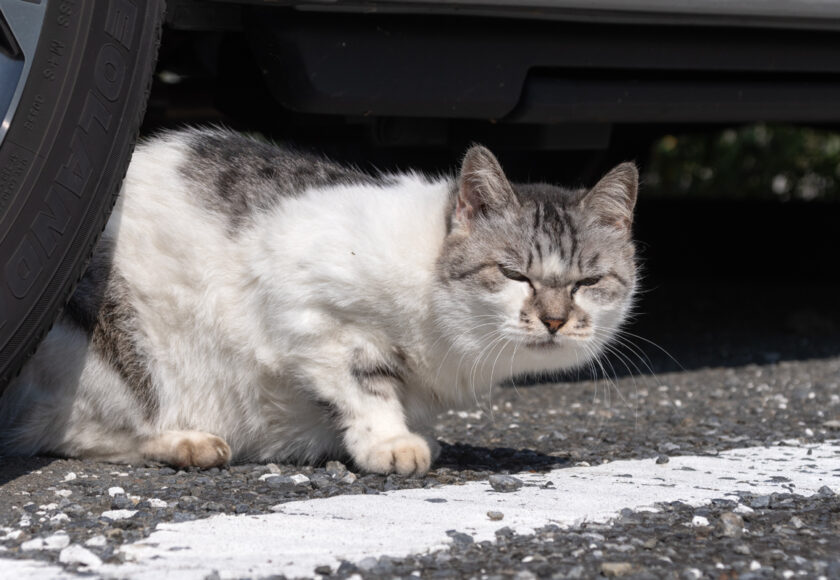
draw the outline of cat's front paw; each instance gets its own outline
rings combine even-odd
[[[432,454],[428,443],[424,438],[412,433],[390,438],[376,443],[366,452],[354,458],[359,467],[366,471],[383,474],[394,473],[405,476],[411,475],[420,476],[425,474],[431,466]]]
[[[231,450],[228,444],[221,438],[209,433],[197,431],[169,431],[152,438],[143,445],[142,452],[147,459],[164,462],[179,468],[194,466],[204,469],[220,466],[228,463],[231,458]]]

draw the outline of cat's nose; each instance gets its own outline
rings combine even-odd
[[[568,320],[560,318],[544,317],[540,317],[540,319],[544,324],[548,330],[552,335],[556,333]]]

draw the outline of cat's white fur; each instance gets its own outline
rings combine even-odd
[[[495,383],[516,373],[549,371],[579,365],[601,346],[568,339],[560,349],[528,349],[513,341],[496,340],[504,335],[488,316],[507,317],[514,327],[529,287],[511,280],[494,295],[442,295],[436,280],[436,266],[446,235],[453,182],[404,173],[381,185],[347,185],[309,190],[257,215],[253,224],[231,237],[222,214],[209,212],[183,191],[191,187],[177,168],[187,161],[184,142],[168,137],[136,150],[118,203],[102,237],[114,246],[114,263],[127,284],[140,327],[159,410],[152,420],[144,420],[123,380],[89,344],[85,333],[66,321],[59,322],[3,398],[0,420],[12,422],[29,412],[35,420],[14,434],[12,449],[25,453],[44,451],[130,462],[152,459],[208,466],[229,460],[308,460],[348,452],[361,468],[376,472],[423,473],[435,456],[428,438],[416,434],[438,411],[484,398]],[[401,386],[385,396],[348,387],[348,361],[354,357],[390,355],[397,345],[408,369]],[[340,435],[313,402],[313,396],[338,406],[348,426]],[[628,302],[622,301],[613,309],[596,313],[598,325],[613,329],[623,319]],[[123,417],[127,429],[115,431],[92,419],[103,412]],[[548,258],[541,264],[547,276],[563,264]]]

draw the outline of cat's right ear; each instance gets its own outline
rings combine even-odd
[[[462,227],[469,229],[470,224],[478,217],[501,209],[517,201],[514,192],[497,159],[487,148],[480,145],[474,145],[468,150],[463,161],[459,181],[459,189],[454,212],[454,222]]]
[[[635,164],[631,162],[625,162],[615,167],[602,178],[583,198],[583,203],[600,224],[629,233],[633,218],[633,211],[638,193],[639,175]]]

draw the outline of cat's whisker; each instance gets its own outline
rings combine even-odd
[[[684,371],[686,370],[678,360],[669,352],[664,348],[658,344],[646,338],[632,333],[622,329],[617,329],[617,334],[628,337],[643,341],[658,349],[666,355],[672,361],[678,366],[680,370]]]
[[[636,377],[630,367],[631,363],[636,370],[637,375],[642,376],[637,366],[626,355],[616,348],[609,344],[605,344],[604,347],[606,351],[612,354],[623,364],[632,380],[634,389],[634,402],[633,406],[634,414],[634,428],[638,427],[638,386]]]
[[[440,341],[445,339],[452,340],[451,333],[447,328],[438,327],[437,330],[440,335],[432,344],[429,348],[430,351],[434,351],[435,347],[440,343]],[[496,314],[483,314],[481,315],[473,315],[465,322],[473,322],[482,319],[492,319],[501,320],[500,316]],[[457,339],[476,329],[473,327],[458,334]]]
[[[658,380],[657,374],[652,367],[650,360],[644,353],[644,352],[641,348],[634,344],[627,338],[626,338],[617,335],[612,337],[611,344],[628,349],[633,355],[635,355],[644,366],[650,375],[656,380]]]
[[[597,364],[601,371],[601,375],[605,380],[606,384],[604,390],[604,401],[607,408],[611,407],[611,402],[610,398],[611,394],[611,387],[617,388],[614,381],[610,376],[605,367],[603,361],[601,354],[592,347],[587,345],[587,347],[591,353],[593,362]]]
[[[609,378],[604,368],[599,359],[599,353],[584,342],[583,346],[589,356],[590,367],[592,372],[595,384],[595,391],[593,397],[593,410],[597,400],[598,386],[601,381],[601,377],[605,378],[609,383]],[[595,413],[595,420],[598,431],[602,428],[605,417]],[[604,404],[609,408],[609,386],[605,384],[604,391]],[[600,373],[598,372],[598,366],[600,369]]]
[[[470,375],[471,377],[472,388],[477,405],[480,407],[480,403],[478,401],[477,391],[475,383],[475,378],[477,370],[480,366],[485,355],[489,358],[495,345],[504,340],[503,331],[497,330],[489,336],[493,337],[488,340],[489,344],[484,348],[482,350],[476,358],[473,364]],[[492,379],[490,383],[492,386]]]
[[[639,346],[633,343],[630,337],[623,336],[617,332],[611,332],[608,328],[602,331],[607,342],[619,344],[627,348],[645,364],[649,371],[653,374],[652,365],[650,358],[644,350]]]
[[[451,351],[456,345],[458,340],[465,335],[476,331],[477,329],[488,326],[496,326],[496,322],[490,322],[477,325],[460,333],[452,342],[438,365],[438,369],[434,379],[433,384],[437,384],[440,374],[447,359]],[[455,376],[457,381],[458,373],[460,369],[460,361]],[[467,355],[462,353],[462,357]]]
[[[619,352],[610,345],[603,345],[604,353],[611,354],[617,358],[619,362],[621,362],[627,371],[635,387],[636,384],[636,379],[634,374],[630,367]],[[621,399],[621,401],[629,406],[629,403],[617,387],[617,383],[613,381],[617,393]],[[618,376],[608,356],[603,358],[611,368],[613,372],[614,377]]]
[[[488,344],[492,341],[492,336],[499,330],[496,330],[484,336],[479,337],[479,355],[488,346],[483,342],[486,340]],[[464,361],[468,356],[472,356],[472,353],[468,351],[463,351],[459,360],[455,374],[460,385],[460,380],[461,376],[460,371],[462,365]],[[472,367],[470,371],[466,376],[467,382],[467,387],[473,390],[474,397],[477,404],[478,402],[477,395],[475,390],[471,373],[472,371]],[[479,360],[477,355],[472,365],[475,365],[475,360]]]
[[[506,340],[503,344],[502,347],[494,360],[491,370],[490,377],[490,385],[491,393],[493,385],[495,385],[494,376],[496,366],[500,357],[508,345],[510,341]]]

